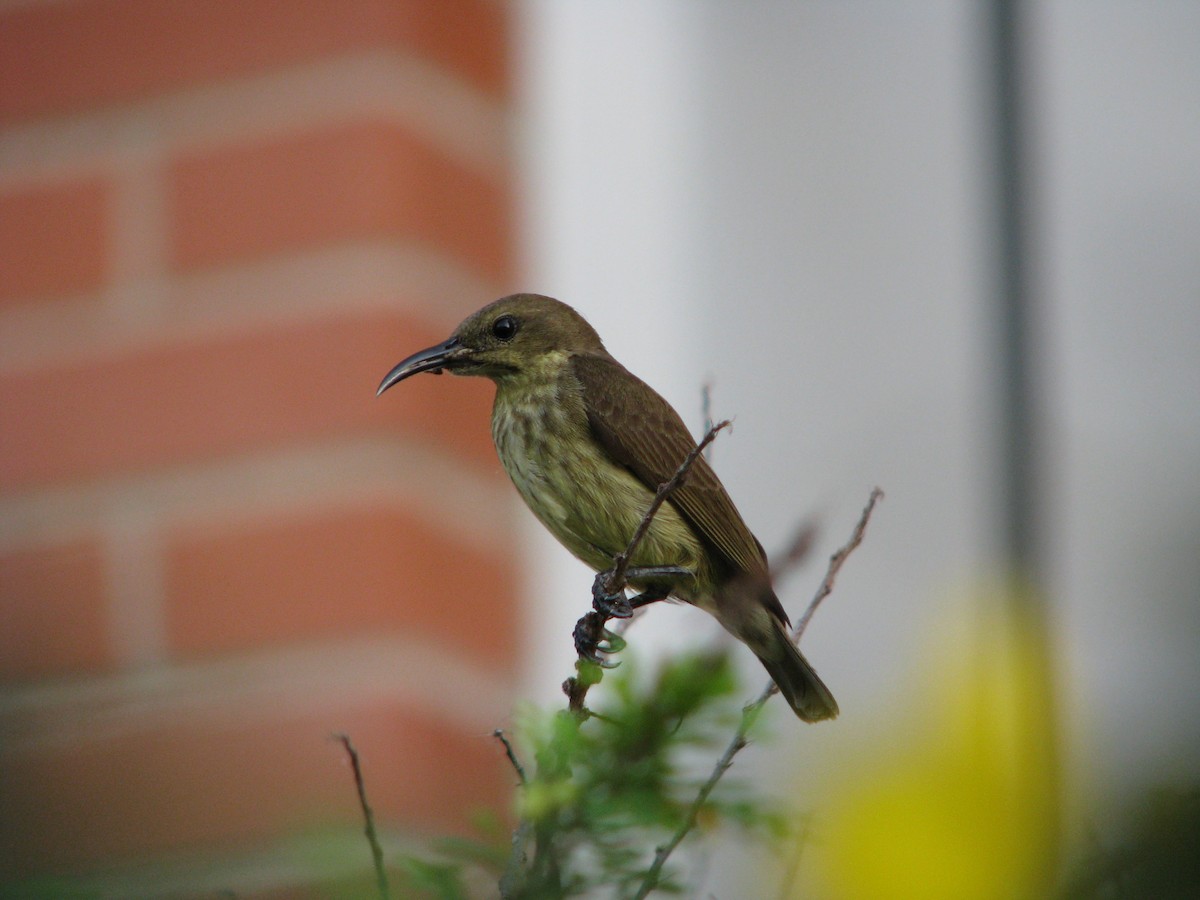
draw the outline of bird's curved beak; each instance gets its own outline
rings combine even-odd
[[[457,337],[452,337],[446,341],[417,352],[403,360],[390,370],[380,383],[377,392],[378,396],[395,384],[410,376],[431,371],[438,375],[454,358],[463,352]]]

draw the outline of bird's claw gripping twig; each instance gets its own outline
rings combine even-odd
[[[631,599],[627,598],[623,589],[616,593],[610,592],[608,583],[613,571],[609,570],[596,574],[592,589],[594,610],[581,617],[575,626],[574,637],[577,653],[583,659],[607,668],[613,668],[616,664],[602,659],[598,654],[611,654],[620,652],[626,645],[626,641],[619,635],[603,627],[610,618],[629,619],[636,609],[665,598],[670,594],[670,587],[662,584],[654,585]],[[627,577],[638,580],[654,578],[684,578],[694,576],[690,570],[677,566],[632,567],[625,572]]]
[[[579,619],[574,630],[575,647],[580,658],[605,668],[614,668],[619,664],[604,659],[598,654],[619,652],[625,645],[624,639],[604,627],[607,617],[599,612],[589,612]]]
[[[652,586],[631,600],[626,597],[623,588],[612,593],[609,586],[614,572],[610,569],[597,574],[592,585],[593,607],[596,612],[607,618],[630,618],[636,609],[665,597],[671,592],[668,587],[660,585]],[[627,580],[645,580],[653,578],[691,578],[695,574],[690,570],[680,566],[648,566],[630,568],[624,573]]]
[[[596,612],[605,619],[610,618],[630,618],[634,612],[626,596],[623,589],[611,593],[608,588],[608,580],[612,571],[605,571],[597,574],[593,582],[592,591],[593,607]]]

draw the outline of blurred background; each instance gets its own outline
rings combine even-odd
[[[1019,194],[1005,177],[993,6],[961,2],[752,3],[361,0],[348,1],[10,0],[0,5],[0,881],[14,892],[46,884],[111,896],[289,896],[365,864],[351,776],[333,731],[355,739],[390,847],[464,828],[476,807],[507,808],[512,777],[491,735],[524,699],[553,705],[573,659],[569,628],[587,606],[591,576],[546,537],[518,502],[490,448],[488,383],[429,376],[374,400],[376,383],[398,359],[439,339],[478,305],[518,289],[550,294],[574,305],[595,325],[616,357],[660,390],[699,433],[707,383],[714,417],[736,419],[714,447],[714,464],[767,551],[784,547],[803,519],[820,525],[816,556],[780,590],[793,615],[802,609],[876,484],[888,495],[803,644],[843,708],[837,724],[806,729],[780,718],[773,739],[738,762],[833,825],[802,868],[800,887],[825,896],[889,896],[874,883],[837,881],[872,842],[853,822],[874,817],[920,760],[977,663],[1028,644],[1041,662],[1006,682],[1009,706],[1036,709],[1034,745],[1068,857],[1121,839],[1123,812],[1154,788],[1195,785],[1200,762],[1200,52],[1200,7],[1190,2],[1054,2],[1023,5],[1017,23]],[[723,639],[703,614],[662,604],[630,633],[640,655]],[[732,897],[767,869],[752,847],[719,846],[710,889]],[[1018,199],[1025,330],[1012,328],[1002,198]],[[1032,617],[995,619],[1018,605]]]

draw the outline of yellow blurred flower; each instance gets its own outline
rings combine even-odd
[[[867,760],[839,779],[816,828],[822,896],[852,900],[883,898],[933,900],[1039,897],[1047,894],[1056,851],[1059,806],[1057,760],[1044,635],[1013,611],[1023,604],[993,601],[1013,599],[999,591],[971,608],[988,610],[965,641],[945,641],[928,656],[934,662],[928,686],[913,695],[921,697],[924,711],[910,712],[904,721],[926,719],[905,732],[894,723]]]

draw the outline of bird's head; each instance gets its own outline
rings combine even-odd
[[[531,377],[554,366],[571,354],[583,352],[604,352],[603,344],[594,329],[571,307],[552,298],[533,294],[516,294],[498,300],[484,307],[464,320],[446,341],[420,351],[401,361],[385,376],[378,389],[377,395],[411,375],[427,372],[486,376],[499,383]]]

